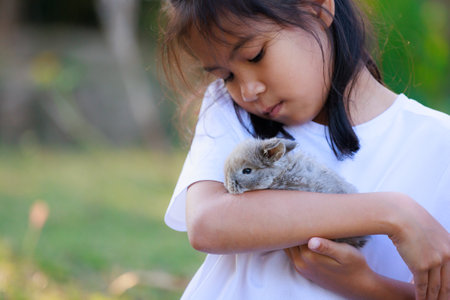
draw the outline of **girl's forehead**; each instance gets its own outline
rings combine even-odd
[[[251,47],[253,42],[257,43],[262,40],[270,37],[280,30],[280,26],[275,24],[272,22],[260,22],[241,20],[234,20],[232,21],[224,22],[219,25],[215,25],[209,28],[205,29],[192,26],[187,35],[185,41],[188,47],[194,55],[201,50],[200,52],[210,52],[211,54],[223,52],[230,52],[243,47]]]
[[[256,44],[263,36],[258,32],[249,30],[247,31],[243,31],[239,34],[233,34],[222,32],[211,36],[205,35],[197,31],[193,31],[187,41],[187,45],[192,55],[197,58],[206,70],[211,71],[208,69],[214,69],[214,66],[219,65],[226,66],[236,53],[244,48],[250,48]]]
[[[256,37],[265,35],[276,30],[279,30],[280,26],[276,24],[271,20],[267,18],[259,17],[254,19],[244,18],[240,18],[237,16],[229,15],[225,15],[215,22],[198,24],[197,22],[194,22],[188,31],[187,38],[188,40],[194,36],[194,38],[200,37],[208,42],[221,43],[225,45],[231,45],[242,40],[247,40],[249,36]]]
[[[229,53],[232,46],[238,39],[232,35],[227,34],[223,33],[213,33],[213,35],[207,34],[198,30],[192,29],[186,39],[186,45],[190,54],[194,56],[204,67],[207,66],[212,65],[220,61],[223,63],[225,62],[227,55],[225,54]]]

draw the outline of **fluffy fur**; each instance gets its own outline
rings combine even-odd
[[[232,152],[227,159],[225,166],[225,186],[229,193],[238,194],[251,190],[270,189],[277,189],[296,190],[325,193],[357,193],[356,188],[334,172],[300,151],[290,152],[297,146],[296,142],[285,139],[277,138],[265,139],[267,140],[251,139],[247,140],[239,144]],[[335,239],[335,241],[347,243],[358,248],[363,247],[367,240],[367,237],[354,237],[350,238]]]

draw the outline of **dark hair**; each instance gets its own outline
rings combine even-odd
[[[281,26],[297,26],[310,33],[317,40],[322,50],[322,45],[311,24],[319,21],[326,30],[332,49],[332,61],[331,86],[324,107],[328,128],[328,141],[337,158],[342,159],[346,157],[350,157],[360,149],[359,141],[352,127],[351,117],[346,109],[349,100],[348,96],[354,85],[354,80],[364,65],[378,81],[382,83],[382,78],[374,61],[367,49],[366,30],[361,12],[356,8],[351,0],[335,0],[335,10],[332,23],[328,27],[308,8],[321,6],[318,1],[286,0],[272,1],[274,0],[171,0],[164,9],[169,17],[162,46],[162,56],[167,76],[170,67],[174,67],[184,82],[186,82],[181,66],[181,51],[187,53],[186,40],[193,27],[206,38],[220,39],[212,33],[214,27],[228,33],[231,32],[220,24],[224,17],[235,16],[240,20],[270,20]],[[284,129],[281,123],[261,118],[255,115],[250,114],[254,135],[260,138],[269,138],[281,133],[287,137],[291,137]],[[324,50],[321,55],[325,61]]]

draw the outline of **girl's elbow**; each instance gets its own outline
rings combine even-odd
[[[187,227],[187,232],[189,241],[191,245],[194,249],[202,252],[211,253],[216,253],[220,252],[220,239],[218,235],[214,233],[214,224],[212,219],[211,221],[211,216],[203,215],[188,218]]]
[[[231,220],[223,217],[234,215],[231,213],[223,213],[229,206],[229,199],[221,197],[226,194],[221,183],[219,188],[217,183],[204,183],[194,185],[188,190],[186,208],[186,219],[189,242],[193,248],[199,251],[210,253],[225,253],[227,245],[227,236],[229,238],[231,229],[229,225]]]
[[[204,233],[198,230],[188,230],[188,235],[189,241],[192,247],[193,248],[198,251],[209,253],[211,252],[212,244],[210,239],[208,239]]]

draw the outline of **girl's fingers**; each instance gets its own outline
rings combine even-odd
[[[442,266],[441,271],[441,285],[439,293],[438,300],[446,300],[450,299],[450,262],[447,263]]]
[[[343,243],[339,243],[326,239],[314,237],[309,240],[308,244],[308,248],[312,251],[319,254],[327,256],[339,263],[346,263],[349,257],[354,257],[354,251],[358,251],[350,245]]]
[[[414,274],[415,290],[416,296],[416,300],[426,300],[428,281],[428,271],[424,271],[426,272],[421,272],[417,274]]]
[[[290,256],[294,259],[299,258],[300,256],[300,246],[295,246],[297,247],[292,247],[288,249],[290,253]]]
[[[335,243],[329,240],[321,238],[316,237],[312,237],[308,242],[308,248],[312,251],[319,254],[323,255],[328,256],[335,259],[340,256],[339,249],[336,249],[335,244],[334,246]]]
[[[295,246],[297,247],[293,247],[286,249],[285,248],[285,252],[293,263],[294,263],[295,267],[297,270],[301,270],[305,268],[305,265],[300,252],[300,246]]]
[[[428,273],[428,281],[426,299],[429,300],[434,300],[438,298],[439,293],[441,285],[441,268],[440,266],[430,270]]]
[[[290,251],[289,247],[288,249],[287,247],[285,250],[284,248],[284,251],[291,261],[292,261],[292,257]]]

